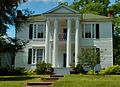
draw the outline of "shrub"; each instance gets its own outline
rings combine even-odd
[[[81,64],[77,64],[76,69],[80,71],[78,72],[84,74],[85,72],[83,66]]]
[[[14,69],[15,68],[7,66],[5,67],[0,67],[0,76],[13,76],[26,75],[35,75],[35,72],[31,70],[28,70],[22,67],[18,67]]]
[[[38,63],[36,66],[36,71],[35,69],[36,74],[40,75],[41,74],[45,74],[45,71],[49,69],[52,74],[54,70],[53,69],[51,66],[51,64],[42,62]]]
[[[94,70],[90,70],[86,73],[89,75],[96,75],[97,74]]]
[[[104,69],[99,72],[100,75],[104,75],[115,74],[119,75],[120,73],[120,66],[118,65],[113,65],[115,66],[110,66]]]
[[[0,76],[11,76],[15,74],[15,71],[13,67],[8,67],[10,66],[2,67],[1,65],[0,70]]]
[[[36,75],[36,72],[32,70],[25,70],[24,73],[24,75]]]
[[[26,69],[22,67],[19,67],[15,68],[15,75],[25,75],[25,73],[24,73]]]

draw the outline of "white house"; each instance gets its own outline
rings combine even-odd
[[[26,41],[30,40],[29,41],[29,42],[23,50],[25,52],[21,52],[17,53],[15,60],[15,67],[24,67],[30,69],[34,69],[36,68],[36,64],[40,62],[41,61],[45,61],[45,63],[49,63],[52,64],[52,67],[57,68],[69,68],[70,64],[74,63],[76,66],[78,63],[78,57],[83,48],[92,48],[95,50],[99,51],[100,59],[100,64],[102,68],[104,68],[113,65],[113,53],[112,24],[112,18],[110,17],[103,16],[91,14],[80,14],[79,12],[72,9],[67,6],[63,5],[60,5],[42,14],[29,17],[27,23],[23,23],[18,32],[16,32],[16,38]]]

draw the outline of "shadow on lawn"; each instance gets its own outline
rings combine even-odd
[[[37,78],[39,77],[35,77],[23,76],[18,76],[12,77],[14,76],[10,76],[8,77],[0,77],[0,81],[17,81],[28,80],[36,78]]]

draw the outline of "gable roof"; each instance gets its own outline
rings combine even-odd
[[[53,14],[61,13],[67,13],[78,14],[79,12],[73,9],[72,9],[69,7],[65,5],[59,5],[50,10],[44,13],[45,14],[55,13]]]

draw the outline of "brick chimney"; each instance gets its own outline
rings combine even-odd
[[[108,17],[113,17],[113,11],[109,11],[108,13]]]

